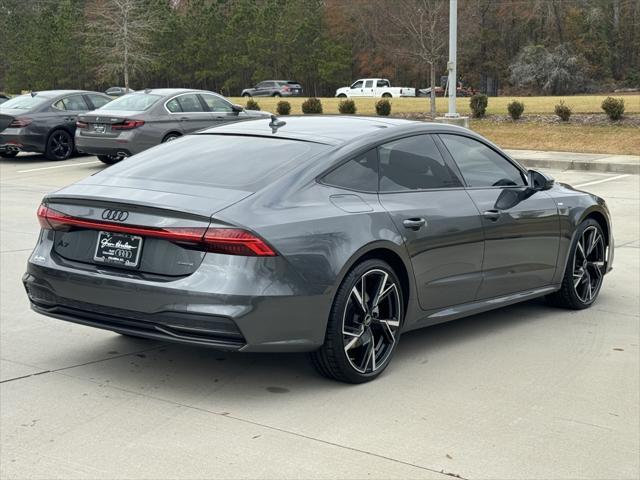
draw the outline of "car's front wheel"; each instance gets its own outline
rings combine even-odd
[[[74,141],[72,135],[65,130],[60,129],[52,132],[47,140],[45,156],[48,160],[60,161],[70,158],[74,150]]]
[[[374,379],[388,366],[399,339],[404,313],[401,284],[392,268],[383,260],[371,259],[358,264],[344,279],[336,294],[329,318],[324,345],[317,351],[311,354],[312,363],[321,374],[330,378],[349,383],[363,383]]]
[[[337,98],[346,98],[347,96],[346,94],[342,93],[338,95],[337,94]]]
[[[242,97],[248,98],[246,97],[250,97],[252,96],[248,93],[244,93],[243,92]]]
[[[598,295],[602,285],[606,266],[606,241],[600,224],[592,219],[587,219],[579,225],[570,249],[561,289],[547,297],[548,301],[553,305],[571,309],[582,309],[587,308],[593,304]]]

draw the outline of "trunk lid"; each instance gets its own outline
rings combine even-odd
[[[113,186],[76,184],[46,197],[45,202],[48,208],[60,214],[84,222],[66,231],[56,230],[48,233],[55,236],[53,251],[56,260],[77,268],[92,270],[107,269],[129,275],[134,274],[150,276],[160,280],[170,277],[186,276],[196,272],[206,253],[195,246],[193,240],[176,241],[145,234],[144,230],[183,231],[195,235],[203,234],[211,223],[211,216],[216,212],[248,196],[250,192],[210,192],[204,198],[201,191],[187,193],[150,190]],[[138,229],[144,232],[110,232],[109,224],[124,228]]]
[[[85,122],[90,123],[113,124],[120,123],[125,119],[132,119],[139,118],[145,112],[137,111],[112,111],[99,109],[88,113],[79,115],[78,119]]]

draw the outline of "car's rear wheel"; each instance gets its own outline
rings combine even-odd
[[[177,133],[172,133],[168,134],[163,138],[162,143],[170,142],[180,137],[181,135]]]
[[[271,96],[276,97],[281,97],[281,94],[278,92],[276,92]]]
[[[392,268],[384,261],[372,259],[358,264],[344,279],[336,294],[329,318],[324,345],[317,351],[311,354],[312,362],[317,370],[326,377],[349,383],[362,383],[375,379],[389,364],[399,339],[404,313],[401,284]]]
[[[125,157],[118,155],[97,155],[97,158],[102,162],[109,165],[112,165],[119,162],[125,158]]]
[[[381,97],[386,98],[390,98],[393,96],[389,93],[385,93],[381,95],[383,96]]]
[[[584,309],[592,305],[597,297],[602,285],[606,266],[606,244],[604,235],[600,224],[592,219],[587,219],[579,225],[574,239],[570,249],[561,289],[553,294],[547,296],[548,301],[555,306],[572,309]]]
[[[45,153],[45,157],[50,160],[59,161],[70,158],[74,150],[74,140],[70,133],[65,130],[60,129],[53,132],[48,136]]]
[[[14,158],[17,156],[18,152],[17,151],[14,151],[10,152],[0,152],[0,157],[5,158]]]
[[[348,96],[345,94],[340,94],[336,96],[339,98],[345,98]]]

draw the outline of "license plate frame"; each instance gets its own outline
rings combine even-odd
[[[143,237],[134,235],[105,231],[99,231],[97,236],[96,245],[93,258],[95,262],[111,266],[132,269],[136,269],[139,267],[142,249],[144,241]]]
[[[107,125],[105,124],[94,124],[93,128],[93,132],[99,134],[103,134],[107,133]]]

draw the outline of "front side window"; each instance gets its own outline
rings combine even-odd
[[[474,139],[458,135],[442,134],[440,137],[456,163],[469,187],[514,186],[524,186],[525,182],[520,170],[502,156],[484,144]]]
[[[96,109],[101,107],[105,105],[111,101],[111,99],[109,98],[105,98],[104,96],[92,94],[87,95],[91,101],[91,102]]]
[[[453,188],[462,186],[458,178],[445,162],[431,135],[418,135],[388,143],[379,147],[380,167],[380,191],[385,192],[447,188]]]
[[[378,156],[375,148],[341,165],[327,174],[322,181],[327,184],[334,186],[351,190],[371,192],[377,191],[378,185]]]
[[[211,111],[216,112],[231,112],[232,108],[230,104],[223,99],[215,95],[207,94],[201,94],[201,97],[207,105]]]
[[[363,81],[360,80],[356,82],[350,87],[353,89],[362,88],[363,84]]]
[[[177,97],[183,112],[204,112],[205,110],[200,101],[197,94],[185,94]]]

